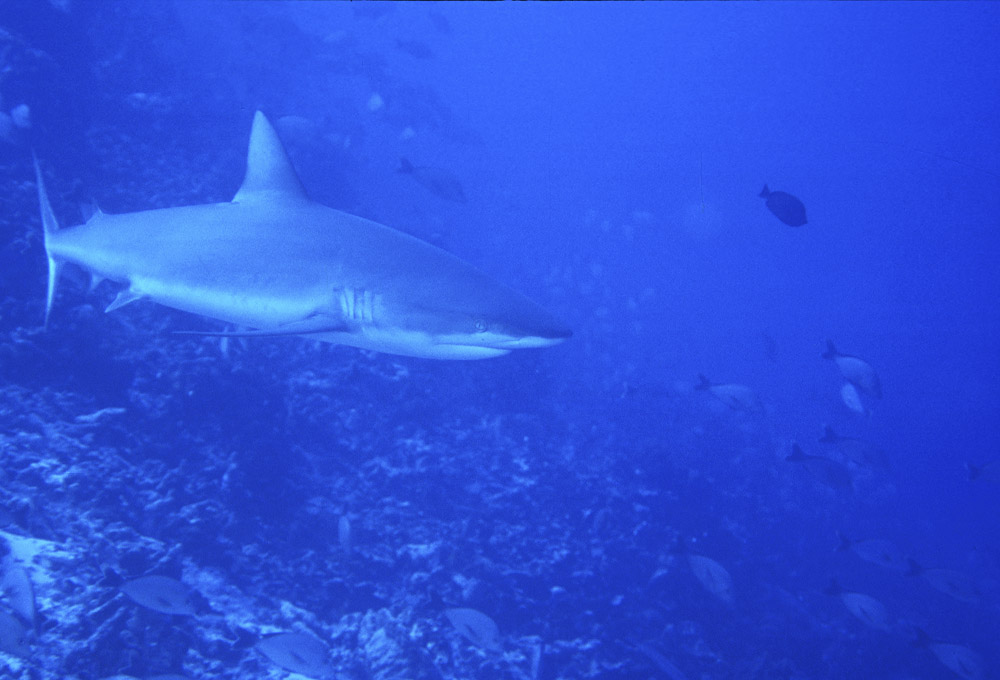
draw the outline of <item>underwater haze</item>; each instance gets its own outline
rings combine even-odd
[[[1000,678],[1000,4],[989,3],[456,3],[5,0],[0,18],[0,678],[41,680],[123,678],[510,679],[942,679]]]

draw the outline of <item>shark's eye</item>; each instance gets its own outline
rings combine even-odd
[[[476,319],[474,325],[475,325],[475,329],[477,333],[484,333],[487,329],[487,325],[485,321],[481,319]]]

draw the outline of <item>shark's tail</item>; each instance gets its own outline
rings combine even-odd
[[[52,256],[50,250],[50,237],[59,229],[58,224],[49,202],[38,160],[33,153],[33,158],[37,184],[44,237],[44,243],[48,260],[48,282],[45,313],[45,327],[47,328],[62,263]]]

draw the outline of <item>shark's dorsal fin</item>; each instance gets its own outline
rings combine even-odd
[[[247,170],[243,183],[233,199],[235,203],[250,201],[257,197],[280,198],[297,198],[306,199],[307,195],[292,165],[276,132],[262,112],[256,111],[252,127],[247,158]]]

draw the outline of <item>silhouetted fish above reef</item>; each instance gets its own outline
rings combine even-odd
[[[766,183],[759,196],[766,199],[766,206],[777,218],[789,226],[798,227],[807,223],[805,207],[799,199],[785,192],[779,191],[770,191]]]

